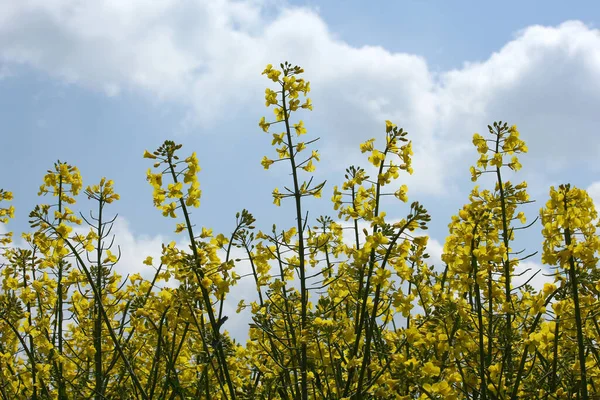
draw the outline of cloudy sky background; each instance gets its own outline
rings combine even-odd
[[[201,166],[201,208],[193,212],[194,223],[228,235],[234,227],[235,213],[245,207],[257,217],[257,228],[268,230],[274,222],[284,229],[294,225],[291,201],[278,208],[272,204],[271,189],[291,184],[288,165],[277,164],[266,172],[259,163],[263,156],[276,157],[270,137],[256,125],[262,115],[272,120],[272,110],[264,108],[264,89],[274,84],[260,74],[266,64],[287,61],[304,67],[315,111],[295,114],[304,120],[310,138],[318,137],[322,161],[317,166],[315,181],[328,180],[323,199],[308,201],[312,219],[324,213],[336,217],[329,202],[334,184],[341,184],[346,166],[367,164],[357,145],[371,137],[384,140],[386,118],[408,131],[415,150],[413,176],[403,175],[397,184],[408,183],[410,201],[419,200],[430,212],[431,258],[438,264],[450,216],[458,211],[473,186],[468,169],[478,158],[471,141],[474,132],[486,134],[486,126],[499,119],[517,125],[531,152],[521,157],[523,168],[517,176],[506,174],[512,182],[528,181],[530,197],[537,202],[524,208],[531,222],[547,199],[549,186],[569,182],[588,191],[600,204],[600,179],[598,157],[600,153],[600,7],[594,1],[510,1],[494,4],[488,2],[415,0],[366,2],[361,1],[199,0],[132,1],[24,0],[0,2],[0,108],[2,148],[0,187],[15,193],[16,219],[7,227],[17,233],[28,231],[27,216],[36,204],[50,201],[36,196],[46,170],[58,159],[79,166],[86,186],[96,184],[103,175],[113,180],[121,199],[107,210],[119,215],[114,232],[124,254],[118,269],[123,273],[150,272],[142,263],[144,257],[160,255],[160,243],[183,239],[173,232],[176,223],[152,207],[152,191],[144,176],[151,162],[142,158],[143,150],[154,150],[167,138],[183,144],[182,156],[196,150]],[[518,234],[515,250],[541,251],[540,224]],[[405,217],[408,207],[391,201],[385,210],[390,218]],[[232,295],[232,307],[253,290],[249,281]],[[94,205],[81,195],[76,209],[85,213]],[[524,267],[540,268],[538,253]]]

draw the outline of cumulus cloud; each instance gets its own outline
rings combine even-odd
[[[460,69],[434,74],[429,71],[427,61],[418,55],[392,52],[377,46],[354,47],[338,38],[314,10],[271,1],[206,1],[122,2],[116,1],[80,2],[73,0],[29,0],[0,4],[0,60],[8,65],[27,64],[72,83],[103,91],[111,97],[127,90],[145,93],[153,99],[179,103],[190,108],[187,124],[211,124],[246,104],[256,104],[266,81],[258,75],[266,63],[287,60],[304,66],[313,85],[315,112],[311,117],[324,139],[323,146],[336,156],[332,166],[356,162],[356,144],[366,137],[382,137],[384,119],[390,119],[408,130],[415,142],[415,174],[409,181],[413,190],[439,195],[454,189],[448,178],[464,174],[468,165],[474,162],[470,140],[475,131],[485,131],[486,124],[499,119],[518,124],[532,152],[527,159],[536,167],[529,176],[543,189],[548,175],[573,164],[596,168],[590,157],[600,149],[600,137],[594,134],[598,121],[596,110],[600,104],[600,34],[579,21],[568,21],[556,27],[532,26],[516,33],[514,39],[484,61],[467,63]]]
[[[514,277],[512,283],[513,287],[518,287],[527,283],[536,291],[541,291],[545,283],[550,283],[554,282],[554,278],[551,276],[551,271],[547,266],[539,264],[535,262],[527,261],[521,261],[515,268]]]
[[[586,189],[591,198],[593,199],[596,210],[596,211],[600,212],[600,181],[596,181],[589,185],[587,189]]]
[[[596,135],[590,135],[593,123],[599,121],[593,111],[600,100],[598,77],[600,73],[600,52],[597,47],[600,42],[599,30],[590,29],[579,21],[569,21],[555,27],[531,26],[518,33],[516,38],[484,62],[465,65],[462,69],[444,74],[443,81],[442,121],[444,126],[470,118],[474,124],[481,127],[486,119],[495,115],[505,120],[512,121],[520,125],[530,145],[532,155],[537,158],[543,158],[548,168],[559,169],[576,154],[583,155],[582,160],[587,155],[596,154],[599,143]],[[455,114],[458,110],[462,115],[458,120]]]
[[[260,10],[252,1],[240,2],[213,1],[209,2],[191,1],[184,2],[170,1],[151,3],[144,1],[123,2],[117,1],[104,1],[88,3],[69,0],[43,1],[34,0],[0,5],[0,41],[3,47],[1,58],[8,62],[31,65],[70,82],[116,95],[123,89],[143,91],[160,100],[179,101],[194,107],[194,112],[203,120],[217,111],[230,98],[247,92],[240,89],[246,76],[255,74],[262,62],[260,55],[253,53],[257,46],[252,40],[252,31],[260,22]]]
[[[162,253],[162,244],[168,244],[169,240],[159,235],[153,237],[145,235],[135,236],[130,229],[129,223],[124,217],[117,217],[112,230],[111,235],[106,241],[110,243],[114,234],[114,242],[111,251],[115,254],[120,251],[120,258],[114,269],[118,273],[124,278],[128,275],[132,275],[138,273],[146,279],[152,279],[156,270],[142,262],[149,256],[153,258],[154,264],[156,266],[160,265],[160,260]],[[173,286],[174,282],[169,282],[169,286]],[[183,244],[178,243],[179,247]]]

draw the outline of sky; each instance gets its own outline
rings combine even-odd
[[[410,0],[396,1],[166,0],[162,2],[109,0],[86,2],[78,0],[24,0],[0,2],[0,113],[1,129],[0,188],[14,192],[17,219],[1,229],[19,232],[29,231],[28,214],[36,204],[50,201],[36,196],[44,175],[58,159],[79,167],[85,186],[97,184],[102,176],[113,180],[121,199],[106,211],[118,216],[114,230],[122,255],[118,272],[152,274],[142,262],[148,256],[160,256],[160,244],[184,239],[173,232],[177,221],[165,218],[152,206],[152,190],[146,181],[146,171],[153,163],[141,157],[145,149],[153,151],[167,139],[183,144],[182,156],[196,152],[200,163],[201,207],[193,212],[193,223],[229,235],[234,227],[236,212],[246,208],[257,218],[257,229],[269,230],[274,222],[283,229],[294,225],[293,204],[284,201],[281,208],[272,204],[271,190],[291,184],[288,165],[276,164],[266,172],[259,163],[263,156],[277,157],[269,136],[257,126],[262,115],[272,119],[272,110],[264,107],[264,90],[274,84],[260,74],[266,65],[287,61],[304,68],[315,110],[298,113],[323,156],[315,174],[315,181],[327,180],[323,198],[307,202],[312,220],[321,214],[337,217],[329,200],[348,166],[368,164],[357,145],[371,137],[383,141],[387,118],[407,131],[414,147],[414,175],[402,175],[397,185],[408,184],[410,201],[420,201],[433,216],[429,226],[431,262],[438,266],[450,219],[463,206],[473,186],[468,169],[478,158],[471,141],[474,133],[487,134],[487,125],[500,120],[516,125],[531,151],[520,157],[524,169],[506,177],[514,182],[528,181],[532,203],[523,209],[532,222],[548,198],[549,186],[568,182],[587,191],[600,204],[600,134],[600,5],[594,1],[506,1],[502,2]],[[539,253],[521,266],[547,272],[540,262],[542,236],[540,223],[518,234],[516,248]],[[231,313],[240,298],[251,297],[252,286],[248,281],[232,294]],[[386,211],[389,218],[404,218],[409,206],[390,202]],[[75,209],[87,214],[94,205],[82,194]],[[544,278],[533,281],[539,288]]]

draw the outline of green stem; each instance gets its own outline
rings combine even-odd
[[[578,355],[581,377],[581,392],[582,400],[588,400],[587,379],[586,374],[585,351],[585,347],[583,335],[583,324],[579,300],[578,289],[578,282],[574,257],[570,254],[569,261],[569,272],[574,305],[574,309],[577,333],[578,351]],[[569,228],[566,228],[564,233],[565,237],[565,242],[568,249],[571,245],[571,233]],[[565,212],[567,207],[567,198],[565,195]]]
[[[200,258],[192,229],[188,211],[183,198],[180,198],[179,200],[184,216],[196,267],[193,269],[199,284],[206,309],[214,336],[214,346],[217,354],[217,358],[220,365],[225,376],[226,383],[232,400],[236,399],[235,391],[228,367],[227,360],[222,344],[221,335],[219,331],[220,327],[214,313],[208,290],[202,286],[201,282],[204,277],[201,267]],[[168,163],[171,174],[175,185],[178,183],[177,176],[175,172],[172,158],[173,154],[169,154]]]
[[[307,325],[307,312],[308,294],[306,286],[305,263],[305,247],[303,233],[303,222],[301,202],[301,195],[298,179],[297,169],[293,152],[293,146],[291,132],[289,122],[289,114],[286,104],[285,85],[282,83],[282,106],[286,130],[288,148],[290,153],[290,158],[294,187],[294,196],[295,200],[299,246],[298,250],[301,293],[301,338],[301,357],[300,364],[302,400],[308,400],[308,389],[307,372],[308,368],[307,353],[307,345],[305,337]]]
[[[103,200],[104,199],[100,198],[99,205],[99,210],[97,234],[98,235],[97,252],[97,265],[96,278],[97,296],[95,296],[94,313],[94,323],[93,336],[95,352],[95,400],[102,400],[104,397],[103,382],[104,380],[102,364],[102,317],[100,311],[100,306],[102,302],[103,283],[102,280],[102,222]]]
[[[62,283],[63,273],[63,262],[61,258],[58,264],[57,293],[57,316],[55,321],[57,329],[58,352],[61,357],[63,354],[63,289]],[[59,372],[57,377],[58,381],[58,395],[60,400],[67,400],[66,387],[63,374],[63,361],[59,359],[58,366]],[[59,180],[59,192],[58,209],[59,213],[62,213],[62,203],[63,179],[61,174]],[[62,221],[62,217],[59,221],[59,225]]]
[[[357,310],[356,319],[358,320],[357,329],[355,327],[355,334],[356,336],[351,354],[352,359],[358,354],[359,346],[362,339],[362,332],[365,319],[367,302],[369,291],[368,289],[375,264],[375,248],[370,251],[369,269],[366,277],[365,290],[361,296],[359,304],[357,304]],[[356,368],[352,366],[349,371],[343,395],[343,397],[347,397],[353,380]],[[379,213],[380,193],[381,187],[379,179],[377,179],[375,201],[374,217],[378,217]],[[378,178],[382,173],[388,150],[388,145],[386,146],[383,159],[379,167],[378,174]],[[378,227],[377,223],[373,227],[373,234],[377,233]],[[361,269],[364,266],[360,266]]]
[[[511,276],[509,256],[509,246],[510,234],[508,231],[508,226],[505,194],[500,169],[497,165],[496,170],[497,179],[500,195],[500,200],[502,219],[502,236],[506,251],[506,257],[503,261],[504,270],[505,296],[505,301],[508,305],[512,303],[511,292]],[[505,314],[506,321],[505,332],[505,357],[507,369],[506,374],[506,385],[509,386],[512,379],[513,366],[512,351],[512,325],[511,308]],[[500,133],[501,127],[498,127],[498,133],[496,141],[496,154],[500,151],[499,143],[500,141]],[[503,365],[504,368],[504,360]]]

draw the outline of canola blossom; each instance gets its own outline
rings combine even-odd
[[[236,214],[230,234],[216,233],[209,227],[197,227],[190,209],[200,207],[199,161],[195,152],[181,156],[182,145],[168,140],[156,150],[142,153],[153,163],[146,173],[157,215],[173,220],[173,230],[190,241],[184,249],[172,242],[162,244],[160,260],[140,254],[140,260],[154,274],[147,280],[139,273],[123,278],[113,269],[120,261],[120,252],[112,247],[110,204],[119,200],[113,181],[105,178],[83,190],[93,211],[81,213],[78,196],[84,186],[78,168],[59,160],[44,178],[38,195],[52,195],[53,201],[37,205],[29,215],[32,232],[23,234],[24,248],[14,246],[12,232],[0,234],[0,250],[5,261],[0,268],[0,399],[325,399],[348,400],[375,399],[592,399],[600,397],[600,288],[598,214],[588,193],[569,184],[550,188],[549,197],[537,219],[528,224],[522,206],[531,202],[526,182],[514,183],[505,179],[505,170],[520,171],[520,158],[528,149],[516,126],[499,121],[488,127],[488,134],[472,136],[478,158],[470,170],[473,183],[486,173],[494,177],[491,187],[473,186],[466,203],[451,219],[440,266],[428,263],[426,229],[431,219],[423,204],[409,201],[410,190],[402,179],[413,172],[413,152],[409,134],[391,121],[385,121],[385,132],[360,144],[365,166],[348,166],[342,182],[327,188],[325,182],[315,182],[313,175],[321,159],[308,120],[295,117],[313,109],[302,68],[285,62],[278,69],[269,64],[263,71],[271,86],[265,90],[265,106],[273,109],[273,118],[261,117],[257,128],[275,148],[259,162],[265,168],[285,168],[291,179],[272,190],[274,207],[289,202],[294,212],[295,226],[278,226],[272,221],[258,221],[245,209]],[[521,251],[514,233],[522,229],[540,229],[544,238],[541,261],[552,269],[553,279],[537,292],[527,283],[515,287],[517,265],[534,254]],[[229,294],[242,278],[252,281],[257,300],[236,306],[252,314],[247,343],[237,343],[228,332],[237,315],[224,315]],[[328,189],[335,215],[308,218],[305,197],[321,198]],[[13,193],[0,188],[0,223],[7,224],[14,216]],[[232,246],[245,252],[245,259],[233,259]],[[393,206],[384,206],[384,195],[398,200]],[[242,262],[253,271],[240,277]],[[257,230],[256,225],[272,226],[270,230]],[[403,218],[390,218],[400,210]]]

